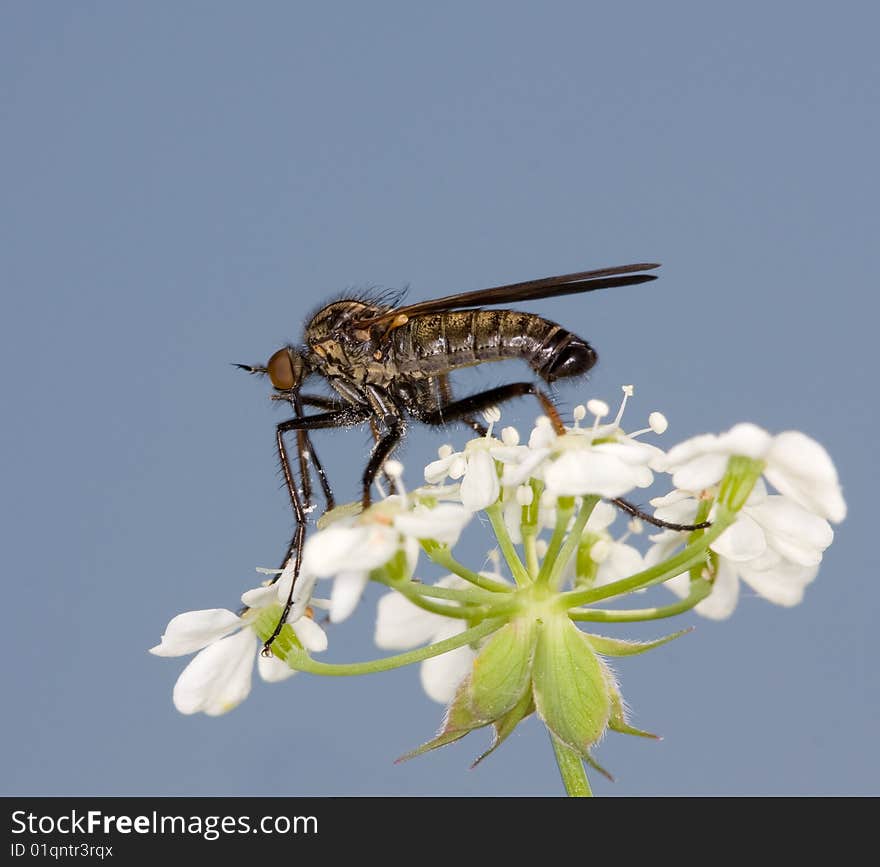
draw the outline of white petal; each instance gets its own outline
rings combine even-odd
[[[692,492],[674,489],[666,495],[653,498],[649,501],[652,506],[658,509],[675,504],[683,500],[693,499]]]
[[[604,530],[612,524],[617,516],[617,509],[609,503],[603,500],[597,503],[586,523],[586,529],[595,533]]]
[[[762,555],[766,549],[767,543],[764,532],[759,524],[748,514],[742,510],[737,517],[736,521],[728,528],[710,545],[711,549],[723,557],[735,562],[740,562],[752,560]]]
[[[294,586],[291,601],[291,607],[288,617],[288,622],[292,623],[300,619],[304,614],[312,599],[312,595],[317,578],[318,577],[302,570]],[[285,588],[284,582],[279,581],[279,600],[282,604],[286,604],[287,597],[290,592],[288,583]]]
[[[687,571],[666,581],[662,584],[680,598],[684,598],[690,593],[690,577]]]
[[[181,613],[173,618],[167,626],[159,644],[148,651],[157,656],[172,657],[191,653],[215,642],[244,625],[241,618],[227,609],[208,609]]]
[[[347,571],[338,573],[334,581],[331,593],[330,618],[331,623],[340,623],[349,617],[355,609],[369,580],[369,573],[360,571]],[[301,618],[305,621],[309,618]]]
[[[486,451],[479,450],[469,455],[467,469],[461,484],[461,496],[464,507],[472,512],[482,510],[497,501],[500,491],[499,480],[494,461]]]
[[[610,554],[600,565],[596,577],[596,587],[636,574],[645,568],[644,558],[640,552],[632,546],[621,543],[612,543]]]
[[[442,627],[447,618],[426,611],[414,605],[398,592],[392,592],[382,596],[379,600],[377,608],[377,620],[374,635],[374,641],[378,647],[388,650],[405,650],[430,641],[438,629]]]
[[[739,595],[739,581],[735,565],[721,557],[719,561],[718,568],[711,595],[699,603],[694,609],[697,613],[710,619],[720,620],[728,618],[736,608]]]
[[[504,501],[503,515],[506,526],[512,542],[517,545],[522,543],[521,525],[522,517],[522,506],[518,503],[514,497],[510,496]]]
[[[557,495],[579,495],[594,494],[611,499],[622,496],[636,487],[644,487],[651,483],[652,475],[646,467],[630,465],[613,455],[602,454],[586,450],[567,451],[545,470],[545,481],[548,490]]]
[[[231,710],[247,697],[250,691],[255,649],[257,642],[253,631],[246,629],[220,640],[198,653],[181,674],[176,683],[173,692],[174,705],[181,713],[192,714],[200,711],[212,716],[219,715]]]
[[[729,456],[719,453],[703,454],[684,464],[673,473],[673,484],[678,488],[690,491],[700,491],[713,485],[720,481],[725,472]]]
[[[627,439],[614,442],[600,443],[592,447],[595,453],[613,455],[626,463],[633,464],[639,464],[647,466],[655,462],[664,455],[661,449],[647,443]]]
[[[648,550],[645,555],[645,564],[646,568],[650,568],[670,558],[675,550],[685,542],[686,538],[686,534],[676,531],[667,530],[650,537],[655,543]]]
[[[292,624],[292,628],[305,649],[313,653],[326,651],[328,645],[328,641],[326,633],[321,626],[309,617],[303,617]]]
[[[818,566],[806,567],[782,561],[776,568],[764,571],[753,570],[746,568],[742,568],[742,578],[761,596],[769,601],[779,605],[792,606],[801,602],[806,586],[813,581],[818,572]]]
[[[712,434],[703,434],[684,441],[671,448],[666,454],[664,465],[666,471],[670,472],[700,456],[714,451],[717,443],[718,437]]]
[[[455,456],[455,452],[445,458],[440,459],[428,464],[425,468],[424,473],[425,481],[431,484],[436,484],[441,482],[446,478],[450,466]]]
[[[504,466],[501,478],[501,484],[506,487],[517,486],[524,483],[530,478],[534,476],[537,469],[543,463],[550,453],[550,448],[529,450],[522,460],[517,463],[509,463]],[[492,453],[498,451],[493,448]]]
[[[303,560],[303,570],[318,577],[328,577],[347,570],[360,570],[369,571],[384,564],[393,556],[398,546],[397,533],[388,526],[372,523],[355,526],[341,526],[334,524],[312,536],[305,545]]]
[[[771,445],[773,437],[766,431],[753,423],[741,423],[736,425],[727,432],[719,436],[715,448],[727,455],[739,455],[756,459],[763,459]]]
[[[693,522],[696,516],[699,504],[695,498],[688,496],[675,502],[669,502],[665,505],[655,508],[654,516],[660,520],[672,523],[685,524],[689,524]],[[662,499],[668,501],[668,497]]]
[[[298,673],[284,662],[273,655],[267,657],[258,652],[257,657],[258,671],[262,679],[267,682],[280,682]]]
[[[530,434],[528,447],[532,449],[543,449],[552,448],[557,440],[557,436],[551,424],[539,424],[534,427]]]
[[[456,544],[463,529],[472,517],[472,512],[462,506],[452,503],[441,503],[431,508],[423,505],[417,505],[413,511],[399,514],[395,517],[394,526],[402,533],[415,539],[433,539],[442,544],[452,546]]]
[[[430,698],[440,703],[447,704],[451,701],[459,684],[471,670],[475,654],[468,645],[456,649],[424,661],[421,666],[420,677],[423,688]],[[462,620],[447,622],[443,630],[434,636],[436,642],[451,637],[465,630],[466,623]]]
[[[762,525],[767,536],[768,543],[784,558],[802,566],[815,566],[821,561],[822,553],[833,541],[834,534],[828,522],[794,502],[783,496],[767,496],[766,501],[748,510]]]
[[[263,586],[246,591],[240,597],[243,604],[249,608],[262,608],[275,603],[277,600],[278,590],[277,586],[278,582],[269,585]]]
[[[790,431],[777,435],[767,455],[768,464],[765,475],[778,491],[794,500],[806,508],[836,523],[842,521],[846,515],[846,504],[843,498],[834,464],[827,452],[819,443],[799,431]]]

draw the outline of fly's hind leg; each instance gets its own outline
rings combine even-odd
[[[442,374],[437,377],[437,386],[439,397],[439,403],[440,407],[447,407],[454,403],[451,386],[448,375]],[[488,431],[485,426],[470,414],[465,414],[458,419],[475,431],[479,437],[485,436]]]
[[[494,388],[446,404],[419,414],[418,419],[428,424],[436,426],[454,420],[463,420],[471,425],[474,414],[518,397],[526,395],[534,395],[539,402],[544,413],[548,416],[555,431],[560,435],[564,433],[565,429],[560,416],[550,398],[532,382],[520,382]]]

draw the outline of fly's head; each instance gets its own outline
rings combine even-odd
[[[298,394],[303,381],[311,371],[301,352],[292,346],[288,345],[277,351],[272,355],[265,366],[238,364],[234,365],[252,374],[267,375],[276,393],[272,396],[272,400],[287,400],[292,401]]]

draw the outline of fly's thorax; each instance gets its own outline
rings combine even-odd
[[[364,327],[360,323],[385,313],[388,307],[352,299],[346,299],[331,303],[320,310],[312,317],[305,329],[306,357],[313,369],[326,376],[340,378],[357,384],[387,385],[397,373],[388,339],[383,339],[384,329],[373,326]]]

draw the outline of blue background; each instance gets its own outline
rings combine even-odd
[[[416,669],[347,680],[304,676],[255,690],[243,706],[223,718],[181,717],[170,704],[171,688],[184,662],[147,655],[173,613],[200,607],[235,607],[256,565],[275,566],[290,531],[290,515],[276,475],[268,386],[231,368],[229,362],[262,362],[287,340],[298,341],[306,313],[347,287],[412,285],[411,299],[628,261],[662,261],[662,279],[650,286],[530,304],[592,341],[602,358],[589,382],[560,388],[564,408],[597,395],[616,405],[621,383],[636,383],[629,428],[660,408],[672,421],[665,443],[748,419],[774,430],[801,428],[825,444],[838,464],[851,512],[800,607],[782,610],[746,593],[734,618],[721,624],[685,616],[698,630],[667,648],[617,665],[635,723],[665,735],[660,744],[611,735],[596,753],[619,781],[593,780],[600,794],[878,793],[876,488],[878,20],[875,4],[541,3],[4,3],[0,39],[2,135],[0,252],[4,583],[2,789],[6,794],[556,794],[562,791],[545,733],[533,719],[477,771],[467,770],[485,735],[398,767],[391,760],[431,735],[442,712],[420,692]],[[315,438],[343,500],[353,497],[370,436],[360,428]],[[330,660],[368,657],[375,593],[350,621],[332,629]],[[402,452],[412,481],[441,442],[464,443],[463,432],[417,429]],[[517,365],[465,373],[463,389],[523,377]],[[479,567],[489,541],[478,533],[461,545],[461,558]],[[536,408],[519,400],[503,419],[526,429]]]

